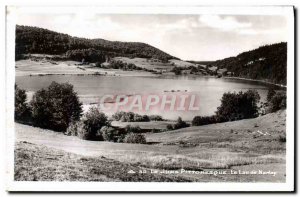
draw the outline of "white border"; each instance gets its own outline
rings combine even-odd
[[[19,182],[13,181],[13,166],[14,128],[13,111],[15,70],[14,69],[15,65],[14,58],[15,18],[16,14],[21,13],[45,12],[58,13],[74,12],[79,9],[82,10],[82,7],[32,7],[26,6],[21,8],[14,7],[10,7],[9,11],[12,12],[7,18],[7,44],[6,79],[6,108],[7,112],[6,117],[6,126],[8,157],[7,170],[7,190],[12,191],[292,191],[294,188],[294,20],[293,7],[287,6],[278,6],[274,7],[270,6],[264,7],[259,6],[249,7],[202,7],[192,6],[184,7],[158,6],[146,7],[106,6],[101,9],[92,6],[83,9],[96,9],[100,13],[155,14],[207,14],[254,15],[258,14],[263,15],[285,15],[288,19],[289,37],[288,44],[287,101],[287,148],[286,183],[127,183],[105,182]]]

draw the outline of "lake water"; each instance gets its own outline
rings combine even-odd
[[[261,100],[264,101],[266,97],[268,86],[264,84],[256,82],[233,79],[206,77],[189,77],[183,76],[175,77],[125,77],[103,76],[86,75],[82,76],[74,75],[50,75],[46,76],[16,76],[16,84],[22,88],[29,92],[29,97],[36,91],[49,85],[53,81],[60,82],[68,82],[74,85],[74,88],[77,92],[82,102],[86,105],[97,102],[101,96],[109,94],[119,95],[122,94],[130,95],[141,94],[179,94],[183,92],[197,95],[199,99],[199,111],[152,111],[144,112],[147,114],[158,114],[168,119],[176,119],[179,115],[185,120],[192,120],[193,117],[197,115],[212,115],[220,104],[220,100],[224,92],[243,91],[253,89],[257,90],[261,97]]]

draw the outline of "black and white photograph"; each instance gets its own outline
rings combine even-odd
[[[293,6],[225,7],[139,7],[70,7],[44,7],[6,6],[7,43],[7,94],[9,107],[7,111],[7,138],[9,142],[8,188],[12,191],[222,191],[292,191],[294,184],[294,10]],[[159,184],[167,184],[163,189]]]

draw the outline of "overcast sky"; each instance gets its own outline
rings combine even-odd
[[[20,15],[16,24],[35,26],[45,28],[78,37],[93,38],[101,38],[113,41],[130,41],[147,43],[160,49],[172,55],[185,60],[215,60],[237,55],[242,52],[258,47],[265,44],[270,44],[283,41],[287,41],[287,28],[286,19],[281,16],[245,16],[215,15],[115,15],[96,14],[92,13],[81,12],[74,14],[42,14]]]

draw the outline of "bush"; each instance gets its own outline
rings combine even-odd
[[[192,125],[195,126],[199,126],[204,125],[217,123],[219,122],[216,116],[195,116],[192,121]]]
[[[98,108],[94,107],[93,107],[88,110],[88,111],[84,116],[82,119],[83,125],[84,123],[84,128],[82,132],[79,137],[83,139],[90,140],[101,140],[102,138],[101,134],[100,136],[98,130],[100,130],[103,126],[107,126],[109,123],[106,115],[98,110]]]
[[[181,117],[178,117],[176,124],[173,126],[173,129],[178,129],[188,127],[190,126],[184,121],[183,121]]]
[[[278,137],[278,141],[284,143],[286,142],[286,135],[279,135]]]
[[[150,118],[146,115],[141,115],[131,112],[126,112],[120,111],[122,112],[116,112],[116,113],[112,115],[112,118],[117,121],[128,122],[146,122],[150,121]]]
[[[66,131],[66,130],[71,122],[77,121],[80,119],[82,112],[82,108],[81,110],[82,103],[80,102],[76,92],[74,92],[72,84],[66,83],[60,83],[52,82],[50,86],[46,89],[42,89],[36,92],[33,97],[32,101],[30,103],[32,107],[32,119],[34,125],[40,127],[50,129],[57,131]]]
[[[127,125],[125,128],[125,132],[128,133],[141,133],[142,131],[140,127],[138,126],[133,126]]]
[[[163,116],[157,115],[152,115],[148,117],[150,118],[149,119],[152,121],[162,121],[165,120],[161,117]]]
[[[277,92],[271,99],[268,105],[269,106],[267,111],[270,113],[275,112],[282,109],[286,109],[286,93],[284,92]]]
[[[16,84],[15,87],[15,109],[14,114],[16,122],[17,121],[30,121],[31,115],[30,107],[29,106],[26,102],[27,98],[26,91],[22,89],[20,89]]]
[[[174,75],[181,75],[182,73],[182,72],[181,68],[177,67],[175,67],[171,70],[176,74]]]
[[[216,116],[220,119],[224,121],[238,120],[241,119],[250,118],[254,118],[258,116],[258,105],[257,105],[260,99],[260,97],[257,91],[253,90],[249,90],[245,92],[240,91],[239,93],[233,92],[234,93],[227,92],[229,93],[224,93],[221,99],[221,104],[222,105],[217,108]]]
[[[136,133],[129,133],[125,136],[124,141],[126,143],[131,143],[142,144],[146,144],[146,139],[144,135]]]
[[[173,125],[172,124],[168,124],[166,128],[168,129],[166,130],[173,130]]]
[[[133,122],[149,122],[150,120],[148,116],[147,115],[143,115],[135,114],[134,113]]]
[[[192,68],[188,68],[192,70],[190,70],[190,74],[195,74],[199,71],[198,70],[196,67],[192,66],[190,67]]]
[[[82,133],[80,134],[84,133],[81,131],[84,129],[84,125],[82,121],[76,121],[78,122],[74,122],[70,123],[70,124],[65,133],[65,135],[72,136],[78,136],[78,133]]]
[[[118,131],[115,129],[111,127],[107,126],[103,126],[98,132],[100,133],[98,134],[99,136],[102,135],[103,140],[106,141],[116,141],[116,140],[118,137]]]

